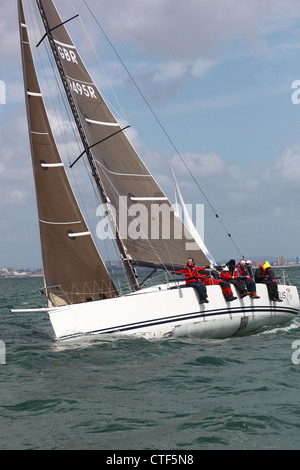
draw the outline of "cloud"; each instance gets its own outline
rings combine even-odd
[[[17,45],[15,40],[19,33],[17,12],[16,2],[11,2],[7,0],[1,3],[0,8],[1,6],[0,28],[1,34],[0,49],[0,53],[1,61],[7,60],[14,63],[20,58],[19,43]]]
[[[133,75],[138,83],[142,83],[144,89],[151,102],[162,102],[169,101],[176,93],[179,90],[191,80],[201,77],[212,67],[218,63],[214,60],[210,60],[203,58],[198,58],[194,60],[176,60],[152,63],[143,62],[132,66]]]
[[[271,83],[267,68],[246,61],[254,56],[271,61],[286,56],[296,50],[299,39],[299,29],[295,26],[300,17],[300,3],[294,1],[270,0],[201,0],[130,0],[98,1],[86,0],[151,103],[163,103],[158,113],[168,115],[168,128],[189,167],[210,201],[226,222],[232,232],[248,244],[251,228],[259,227],[261,234],[259,241],[261,251],[268,249],[268,235],[272,229],[279,240],[277,246],[283,243],[281,237],[290,237],[299,230],[295,216],[299,211],[300,144],[290,145],[298,139],[289,134],[279,148],[287,147],[280,154],[275,144],[270,148],[267,131],[269,124],[279,137],[284,125],[280,120],[284,114],[277,108],[275,121],[264,99],[267,93],[276,92],[279,85],[290,89],[291,79],[286,86],[285,79],[290,70],[278,61],[284,73],[273,73]],[[36,220],[33,182],[24,107],[23,83],[21,74],[16,2],[0,0],[2,10],[0,28],[3,39],[0,44],[1,70],[0,79],[7,81],[7,106],[2,108],[0,133],[2,156],[0,167],[0,182],[2,194],[0,204],[3,226],[10,224],[7,233],[17,232],[11,214],[18,211],[24,217],[27,209],[29,218]],[[173,196],[171,165],[173,166],[187,203],[204,202],[202,196],[192,183],[184,166],[166,145],[156,138],[147,118],[142,120],[140,111],[131,94],[126,93],[124,110],[130,113],[134,109],[131,128],[126,131],[147,166],[172,200]],[[89,15],[88,31],[109,76],[113,86],[127,86],[128,78],[114,56],[108,54],[103,37]],[[257,120],[263,108],[266,113],[264,141],[253,135],[251,139],[251,155],[261,155],[267,148],[265,160],[246,162],[243,151],[241,161],[237,157],[238,149],[245,149],[243,137],[250,128],[248,117],[259,127]],[[62,130],[70,137],[68,158],[72,161],[80,152],[65,118],[59,117],[60,126],[53,120],[56,136],[61,149],[64,140]],[[54,0],[64,20],[74,13],[70,5],[74,5],[84,20],[88,17],[83,0]],[[93,62],[91,73],[110,101],[107,84],[103,71]],[[41,84],[47,100],[54,89],[49,67],[43,68],[49,84],[42,73]],[[86,39],[79,38],[82,55],[89,60],[93,47]],[[26,20],[30,23],[33,16],[28,9],[36,3],[25,1]],[[201,148],[211,151],[198,151],[198,136],[193,140],[194,129],[201,130]],[[78,19],[68,25],[73,37],[80,25]],[[37,27],[32,35],[34,45],[42,34]],[[223,138],[228,126],[236,127],[236,132]],[[233,113],[239,104],[242,115],[240,122]],[[33,47],[39,65],[39,53],[44,56],[43,46],[38,51]],[[81,165],[75,166],[80,184]],[[257,151],[261,143],[264,151]],[[251,107],[255,100],[257,108]],[[287,240],[286,246],[293,245]]]
[[[23,191],[16,189],[14,190],[9,190],[4,194],[4,198],[2,201],[2,205],[4,201],[5,205],[6,204],[14,206],[17,205],[22,205],[24,204],[25,196]]]
[[[214,176],[223,175],[225,170],[225,161],[218,155],[212,152],[206,153],[206,154],[186,152],[181,155],[182,159],[185,163],[194,177],[198,179],[206,179]],[[183,166],[182,161],[180,161],[179,156],[174,156],[171,161],[171,164],[174,168]],[[184,167],[184,174],[188,175],[186,167]]]
[[[294,181],[299,184],[300,178],[300,144],[296,144],[289,147],[277,158],[275,165],[276,170],[283,180],[290,182]]]
[[[125,3],[117,0],[112,4],[106,17],[106,22],[115,41],[135,42],[148,53],[176,58],[195,55],[205,54],[217,48],[220,37],[228,36],[241,31],[240,21],[247,19],[243,29],[243,35],[249,23],[253,24],[257,14],[253,15],[254,9],[248,7],[246,2],[234,2],[235,15],[230,17],[228,12],[232,11],[232,2],[214,1],[206,3],[193,0],[182,2],[176,2],[176,7],[173,0],[145,0],[141,2],[137,0],[130,0]],[[99,10],[103,8],[104,1],[99,1]]]
[[[231,40],[236,38],[253,44],[257,35],[263,36],[279,31],[291,24],[299,15],[299,6],[294,2],[287,4],[279,0],[274,0],[270,8],[270,2],[263,0],[238,0],[219,0],[203,1],[195,0],[177,1],[175,5],[173,0],[126,0],[115,0],[107,10],[105,0],[99,0],[95,6],[95,10],[98,18],[104,17],[105,25],[114,41],[123,42],[134,42],[146,52],[157,56],[178,58],[211,54],[218,55],[229,44]]]

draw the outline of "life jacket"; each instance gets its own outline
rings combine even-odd
[[[240,276],[245,276],[247,275],[246,270],[247,269],[242,268],[242,266],[238,264],[236,266],[237,271]]]
[[[185,266],[182,270],[178,271],[177,270],[177,274],[183,273],[185,276],[186,285],[188,285],[192,282],[197,282],[197,280],[201,280],[198,278],[200,277],[199,271],[201,271],[205,269],[205,267],[201,268],[196,268],[195,265],[193,267],[187,266]],[[205,275],[200,276],[202,277],[202,276],[205,277]]]
[[[236,279],[238,277],[238,273],[236,269],[235,270],[235,271],[233,275],[229,273],[229,269],[228,271],[224,271],[224,269],[221,274],[221,278],[232,279]]]
[[[250,274],[246,265],[243,267],[239,264],[236,265],[236,266],[238,273],[240,277],[251,277],[251,274]]]
[[[264,265],[259,264],[260,268],[261,266],[262,271],[261,275],[263,275],[264,277],[266,269],[265,270]]]
[[[266,269],[271,268],[270,264],[268,263],[266,263],[263,265],[258,265],[261,267],[262,271],[263,272],[259,275],[261,276],[265,276],[266,274]],[[277,283],[277,280],[276,279],[269,276],[268,277],[267,279],[270,281],[274,281],[273,282]],[[267,264],[266,268],[265,266]]]

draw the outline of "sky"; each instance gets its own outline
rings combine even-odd
[[[281,256],[294,259],[300,255],[300,90],[300,2],[295,0],[111,0],[56,0],[55,4],[64,20],[79,12],[80,18],[69,23],[68,29],[94,79],[115,113],[131,125],[128,136],[144,161],[173,203],[172,167],[175,171],[185,202],[189,204],[205,204],[204,232],[206,244],[216,260],[239,259],[242,253],[246,258]],[[0,267],[41,267],[41,260],[36,206],[25,108],[18,25],[17,1],[13,0],[0,0],[0,142],[1,146],[0,169]],[[50,105],[53,80],[44,47],[34,48],[42,34],[42,27],[36,25],[35,1],[24,0],[25,13],[37,67],[41,74],[41,84],[45,99]],[[63,139],[53,119],[59,145]],[[75,144],[72,151],[71,160],[79,156]],[[200,187],[195,185],[186,168],[190,170]],[[78,169],[79,188],[85,193]],[[135,87],[126,68],[139,88]]]

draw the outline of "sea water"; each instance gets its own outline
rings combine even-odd
[[[53,341],[47,317],[37,314],[16,316],[9,312],[11,308],[43,307],[43,301],[36,292],[42,285],[42,278],[0,279],[0,353],[2,357],[0,361],[0,449],[24,450],[29,449],[78,449],[111,451],[116,450],[159,450],[163,452],[171,449],[181,452],[192,450],[267,449],[300,449],[300,402],[299,398],[300,366],[296,359],[295,342],[300,341],[300,319],[296,318],[286,326],[263,330],[248,336],[223,340],[171,339],[149,341],[142,339],[123,339],[110,341],[100,337],[92,337],[63,342]],[[288,273],[292,282],[300,287],[300,268],[289,268]]]

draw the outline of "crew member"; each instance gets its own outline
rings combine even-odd
[[[267,260],[264,264],[260,264],[258,268],[256,269],[255,274],[255,279],[256,283],[263,283],[267,285],[268,292],[270,300],[281,302],[283,300],[279,298],[277,282],[275,278],[275,274],[271,267],[270,263]]]
[[[176,271],[176,274],[185,274],[186,285],[190,287],[194,287],[197,291],[199,296],[199,303],[208,303],[207,294],[207,290],[204,284],[199,281],[199,272],[204,270],[207,267],[196,268],[193,258],[189,258],[186,266],[182,270]]]
[[[261,298],[257,295],[256,291],[256,287],[255,283],[253,279],[253,274],[250,269],[249,270],[245,260],[241,259],[239,263],[236,266],[237,271],[239,278],[245,282],[247,290],[251,293],[250,294],[251,298],[256,299]]]
[[[246,296],[251,294],[247,291],[245,282],[243,280],[239,279],[238,272],[236,268],[236,265],[235,260],[231,259],[227,264],[227,269],[223,269],[223,270],[221,274],[221,278],[228,281],[235,286],[236,289],[239,293],[241,298],[245,297]]]
[[[237,299],[233,295],[232,291],[228,282],[225,282],[214,278],[209,274],[202,272],[206,269],[208,269],[211,267],[209,266],[197,268],[195,265],[193,258],[189,258],[186,266],[181,270],[175,272],[179,274],[185,273],[186,284],[189,286],[194,287],[198,290],[200,299],[200,303],[208,302],[207,298],[207,294],[206,285],[220,285],[221,288],[226,300],[231,301]],[[205,291],[202,291],[204,287]]]

